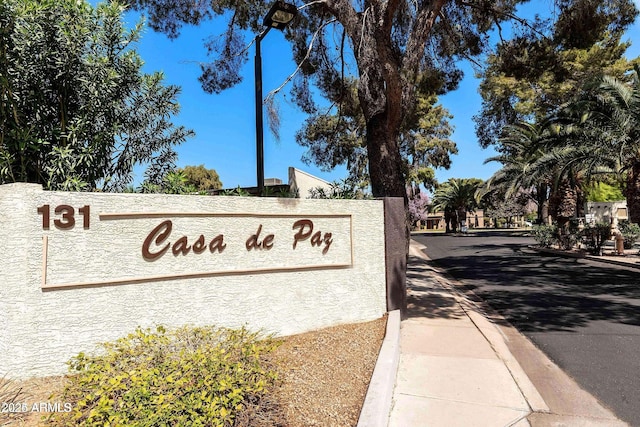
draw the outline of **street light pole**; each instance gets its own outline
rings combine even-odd
[[[297,9],[294,5],[278,0],[271,7],[264,19],[263,24],[265,28],[255,39],[256,44],[255,53],[255,93],[256,137],[257,180],[258,196],[264,196],[264,137],[263,114],[262,73],[261,42],[272,27],[282,30],[293,20],[297,13]]]
[[[258,196],[264,196],[264,141],[263,110],[262,79],[261,41],[272,27],[267,27],[256,37],[255,60],[255,100],[256,122],[256,138],[257,178]]]

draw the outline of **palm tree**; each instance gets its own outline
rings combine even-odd
[[[567,106],[557,120],[563,123],[568,130],[562,143],[551,147],[537,162],[536,168],[560,167],[559,178],[568,177],[575,181],[591,182],[602,174],[618,176],[620,181],[626,183],[625,193],[630,222],[640,223],[640,83],[638,78],[640,70],[636,65],[634,76],[628,84],[607,75],[596,83],[585,87],[584,95],[577,101]]]
[[[553,181],[553,169],[537,167],[539,161],[546,153],[545,148],[547,140],[552,137],[550,122],[544,122],[540,124],[523,122],[513,125],[509,125],[504,128],[500,141],[505,150],[501,155],[488,158],[484,163],[499,162],[503,165],[485,184],[479,195],[487,194],[495,188],[501,189],[505,193],[505,198],[509,198],[520,191],[525,191],[537,205],[537,214],[538,222],[542,223],[547,216],[549,194]]]
[[[456,232],[458,226],[466,217],[466,212],[473,212],[478,206],[478,201],[476,198],[476,193],[478,189],[482,184],[482,180],[474,178],[450,178],[448,181],[440,185],[435,192],[433,200],[435,209],[444,211],[445,215],[446,232]]]
[[[634,65],[635,73],[629,85],[610,76],[605,76],[597,90],[594,105],[594,124],[604,131],[604,145],[610,148],[607,158],[609,164],[619,165],[619,172],[626,175],[626,186],[625,193],[630,222],[635,223],[640,223],[640,66]]]

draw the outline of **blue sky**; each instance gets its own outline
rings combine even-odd
[[[178,147],[178,167],[202,164],[217,171],[225,187],[256,186],[254,81],[253,74],[253,46],[250,52],[250,59],[243,70],[244,82],[218,95],[204,93],[197,79],[200,74],[199,62],[207,60],[203,40],[211,34],[220,34],[220,23],[212,22],[204,26],[183,28],[179,39],[172,40],[147,28],[137,49],[145,63],[145,72],[164,71],[167,83],[182,86],[182,92],[179,99],[182,109],[174,122],[195,130],[196,136]],[[466,75],[457,90],[441,97],[441,103],[455,116],[452,121],[455,131],[452,138],[457,143],[459,154],[452,157],[453,163],[449,170],[436,170],[436,177],[441,183],[451,177],[472,177],[487,179],[500,167],[497,163],[483,164],[485,159],[495,154],[492,149],[481,149],[478,145],[472,118],[481,108],[481,99],[478,93],[478,80],[474,78],[469,62],[460,64]],[[277,142],[268,130],[265,116],[265,177],[281,178],[286,183],[288,166],[294,166],[331,182],[346,177],[346,168],[340,167],[325,173],[315,166],[305,164],[300,160],[306,150],[295,143],[295,134],[307,117],[287,101],[288,87],[278,97],[281,115],[281,139]],[[264,94],[280,85],[295,68],[288,45],[279,31],[273,29],[262,42],[263,72],[263,90]],[[640,25],[637,21],[627,35],[630,40],[640,40]],[[640,45],[636,44],[626,53],[629,58],[640,55]],[[137,21],[139,14],[127,13],[125,19],[131,26]],[[538,7],[549,2],[545,0],[536,2],[531,7]]]

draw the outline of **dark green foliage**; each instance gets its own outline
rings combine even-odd
[[[223,191],[220,195],[225,196],[234,196],[247,197],[252,195],[246,190],[238,186],[237,188]]]
[[[560,249],[569,250],[573,248],[580,240],[581,236],[581,232],[579,228],[579,220],[573,219],[567,222],[565,226],[557,228],[557,243]]]
[[[632,223],[627,220],[623,220],[618,223],[618,228],[624,238],[624,249],[631,249],[636,241],[640,238],[640,227],[638,224]]]
[[[186,177],[186,184],[195,187],[199,191],[218,189],[222,188],[222,183],[217,172],[213,169],[208,169],[203,165],[196,166],[186,166],[177,170]]]
[[[63,426],[234,426],[239,419],[243,419],[244,425],[276,426],[278,407],[268,400],[268,394],[276,382],[276,372],[264,358],[279,345],[271,339],[259,340],[259,335],[245,330],[217,329],[209,327],[185,327],[169,333],[160,327],[156,332],[140,329],[124,338],[103,345],[104,350],[101,355],[89,356],[81,353],[70,362],[70,374],[61,399],[73,404],[73,412],[51,414],[48,425]]]
[[[602,39],[602,35],[606,33],[615,34],[622,34],[627,27],[633,23],[637,13],[634,3],[626,0],[610,0],[606,1],[596,0],[563,0],[559,2],[561,12],[554,28],[553,38],[556,43],[566,49],[574,48],[581,49],[587,49]]]
[[[593,255],[601,255],[604,243],[611,238],[611,225],[604,223],[598,223],[594,225],[587,225],[581,232],[590,251]]]
[[[302,160],[318,165],[324,170],[330,170],[339,165],[346,164],[350,179],[357,180],[365,184],[369,182],[367,150],[366,145],[366,125],[355,89],[357,82],[352,82],[349,91],[351,97],[343,99],[344,106],[316,112],[307,119],[303,127],[296,135],[297,143],[309,149]],[[449,168],[451,164],[450,155],[458,153],[456,143],[450,139],[453,129],[449,122],[452,118],[447,109],[438,104],[438,97],[432,93],[425,93],[418,91],[415,111],[404,118],[400,134],[399,143],[407,184],[414,186],[424,185],[428,190],[435,187],[435,168]],[[429,90],[433,91],[441,86],[429,86]],[[430,85],[435,85],[439,82],[431,82]]]
[[[116,1],[101,4],[94,9],[86,1],[66,0],[2,0],[0,7],[0,183],[17,182],[41,183],[48,189],[121,191],[132,181],[134,166],[147,164],[146,179],[158,185],[166,173],[174,168],[176,154],[173,147],[192,135],[191,131],[171,124],[170,117],[180,111],[176,100],[179,90],[176,86],[164,86],[162,73],[146,74],[142,72],[143,61],[134,50],[142,29],[141,23],[129,31],[121,20],[126,6]]]
[[[533,227],[532,231],[534,239],[544,248],[549,248],[557,242],[558,228],[554,225],[538,225]]]
[[[623,33],[634,21],[638,12],[632,0],[616,0],[604,2],[596,0],[563,0],[556,3],[557,9],[553,20],[538,20],[530,25],[517,27],[512,39],[502,40],[493,54],[489,55],[480,89],[483,99],[482,111],[475,118],[477,135],[482,146],[495,145],[498,150],[504,149],[499,140],[504,127],[523,121],[540,122],[548,115],[559,111],[562,106],[580,94],[585,83],[607,74],[623,79],[635,61],[628,61],[624,55],[629,43],[622,41]]]
[[[190,183],[187,177],[183,171],[178,169],[178,170],[166,173],[159,184],[156,184],[149,181],[143,182],[140,187],[132,192],[138,192],[148,194],[198,194],[205,195],[206,191],[200,191],[197,187]]]
[[[466,217],[466,212],[472,212],[479,207],[478,191],[481,187],[484,181],[474,178],[451,178],[437,188],[433,198],[433,209],[444,211],[446,227],[446,232],[456,232],[461,223]]]
[[[554,245],[563,250],[570,250],[576,246],[579,242],[585,243],[590,253],[594,255],[601,255],[603,246],[607,240],[611,239],[611,225],[603,223],[588,224],[581,231],[576,220],[572,220],[566,226],[561,228],[555,225],[540,225],[534,226],[532,231],[534,239],[538,242],[541,247],[550,248]]]
[[[372,197],[362,185],[360,181],[348,178],[331,183],[329,190],[322,187],[314,188],[310,190],[309,198],[314,199],[370,199]]]

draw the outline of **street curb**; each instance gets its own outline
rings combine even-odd
[[[395,310],[388,313],[385,337],[381,346],[376,363],[359,417],[357,427],[387,427],[392,406],[393,393],[395,385],[400,353],[400,327],[401,319],[400,310]]]
[[[440,273],[448,287],[452,288],[455,297],[462,307],[467,315],[489,343],[498,357],[506,366],[532,411],[536,412],[549,413],[550,409],[524,370],[509,349],[506,341],[508,339],[497,325],[482,314],[490,311],[495,319],[498,315],[501,321],[507,321],[493,310],[481,299],[471,291],[467,291],[473,295],[473,299],[459,291],[455,286],[450,283],[450,279],[445,278],[446,272]],[[412,240],[409,251],[410,255],[417,256],[427,261],[431,261],[422,250],[427,248],[418,242]],[[522,337],[527,338],[518,332]]]
[[[471,308],[467,313],[471,320],[489,343],[500,360],[504,363],[529,406],[532,412],[550,413],[550,409],[524,370],[509,349],[505,341],[507,338],[497,326],[475,310]]]
[[[529,245],[528,248],[537,252],[561,256],[569,258],[587,259],[593,261],[610,264],[622,266],[626,266],[631,268],[640,269],[640,263],[638,262],[632,263],[591,255],[575,253],[568,252],[560,250],[548,248],[543,248],[535,246]]]

